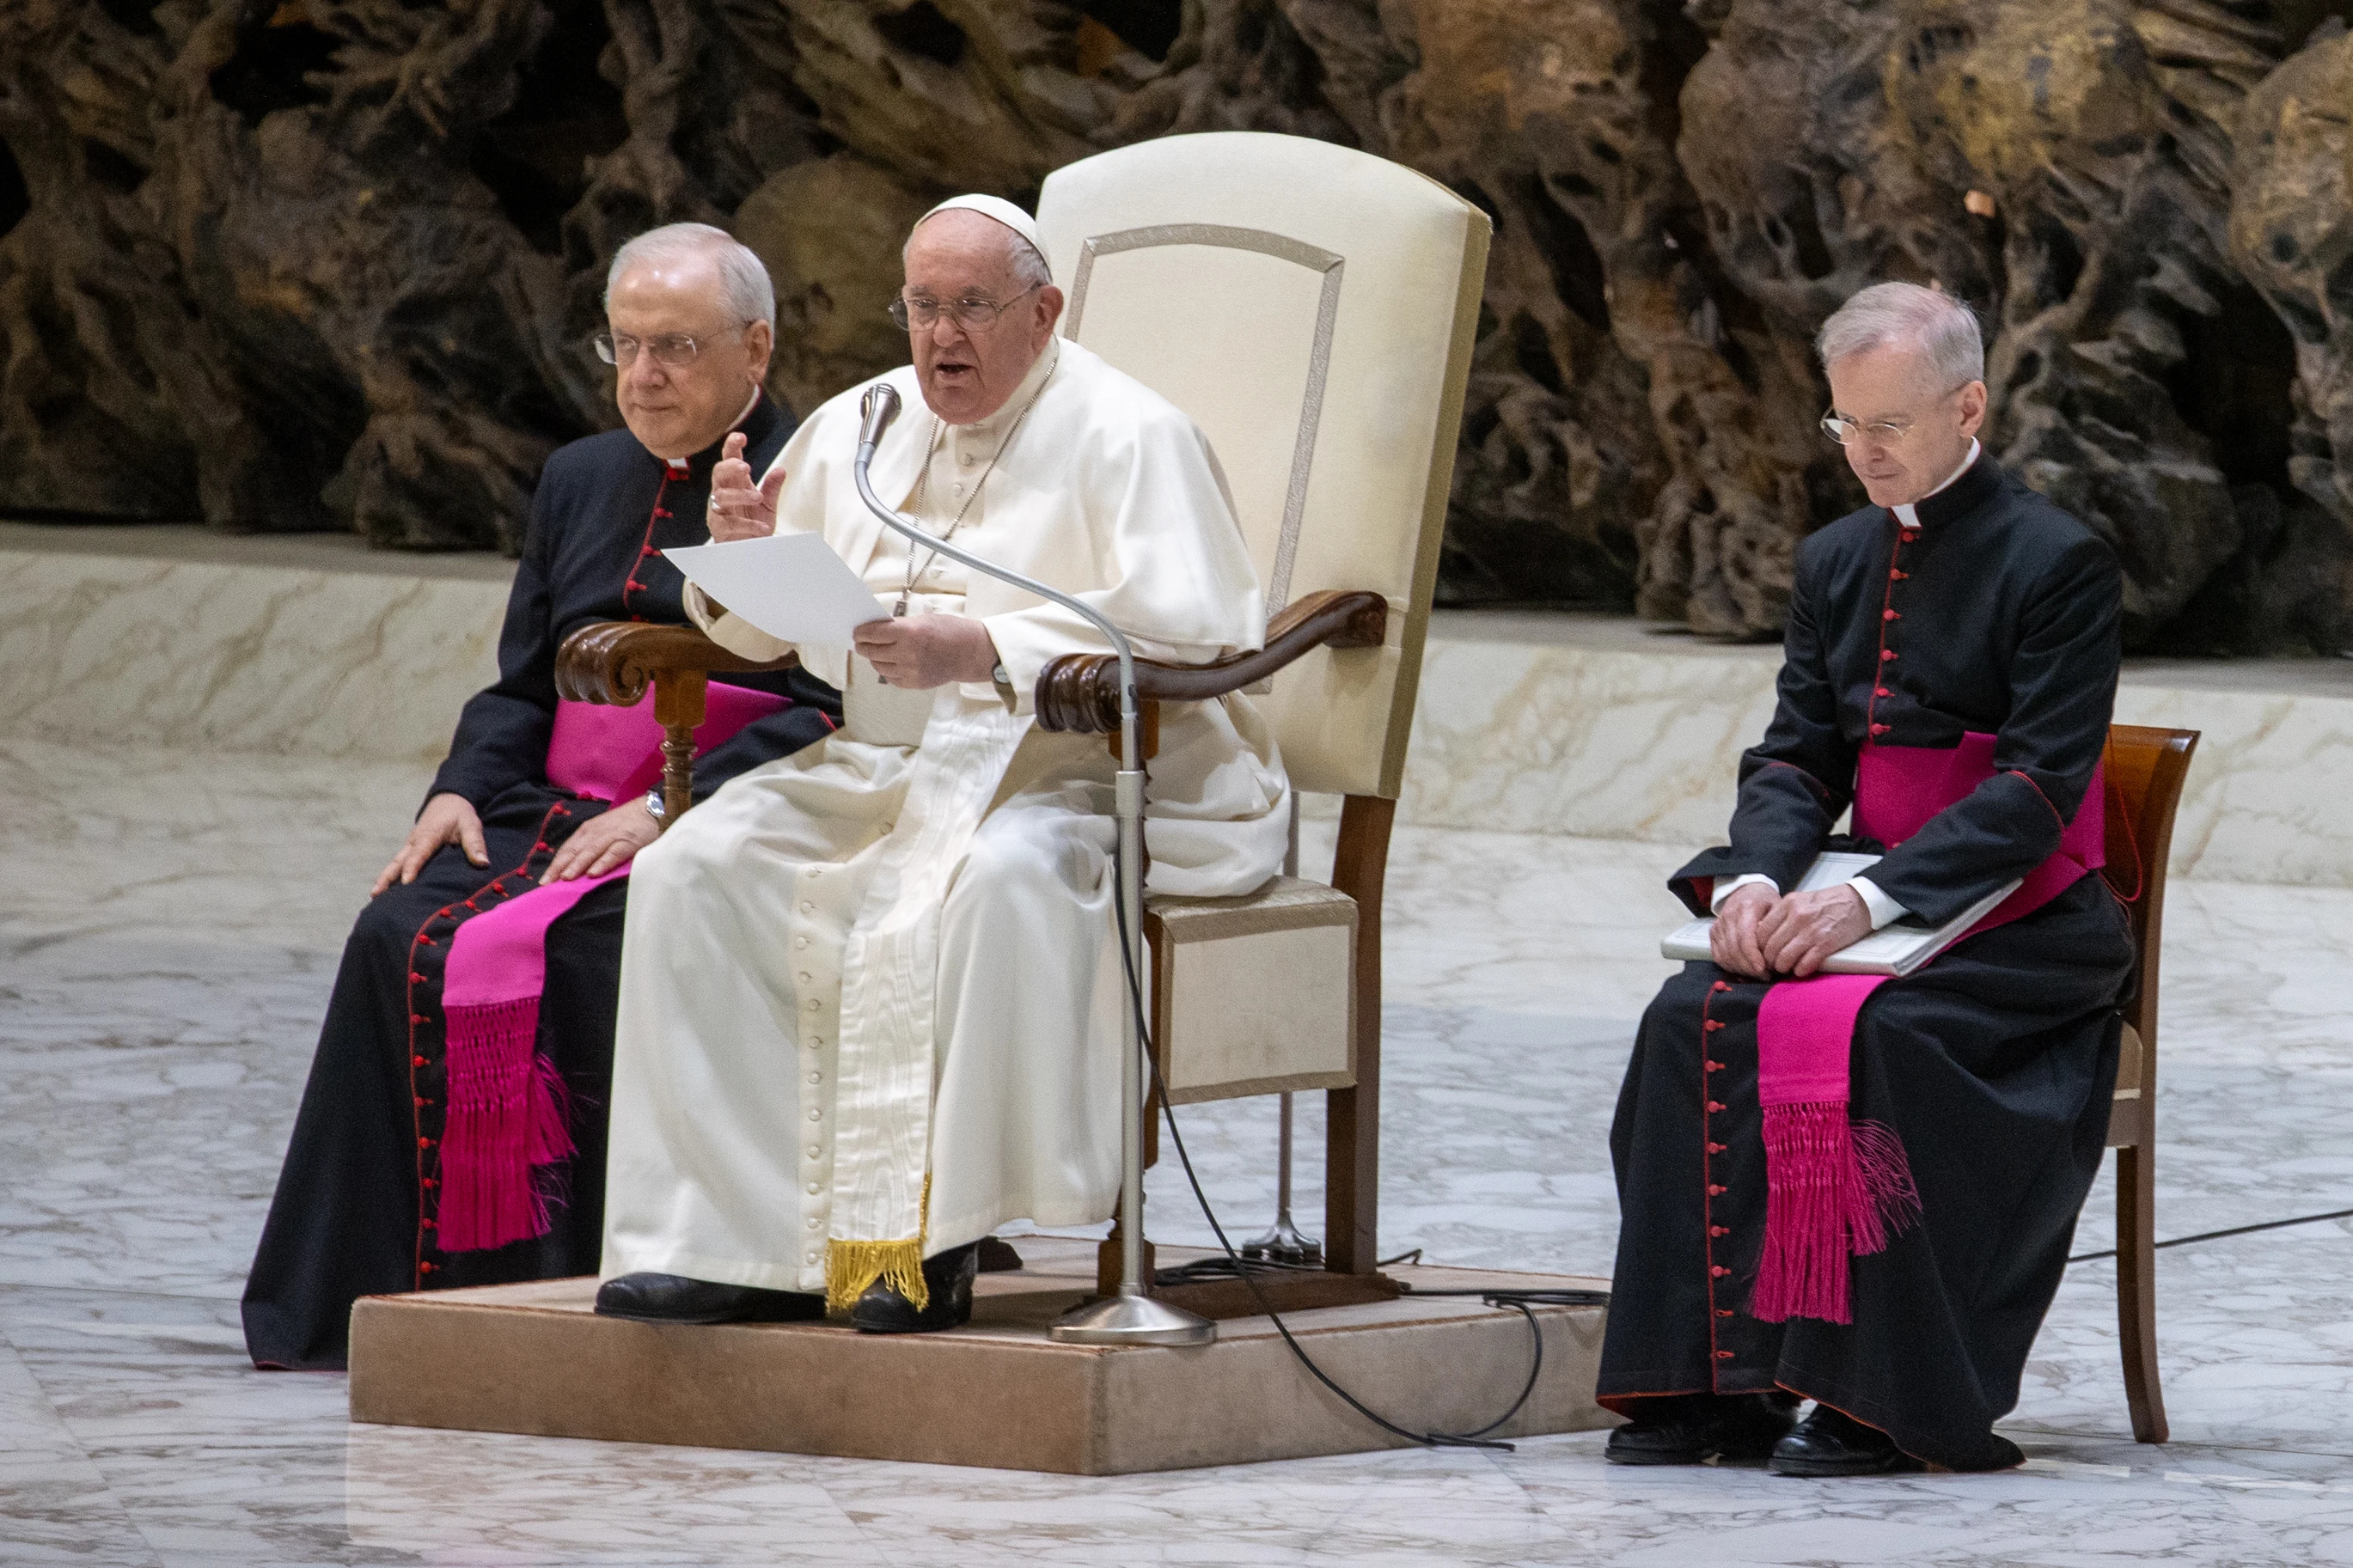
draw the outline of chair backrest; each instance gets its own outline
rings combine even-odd
[[[1387,645],[1379,650],[1320,650],[1282,671],[1267,700],[1291,779],[1300,789],[1395,798],[1400,787],[1491,228],[1478,208],[1428,178],[1377,157],[1304,138],[1246,132],[1162,137],[1060,168],[1044,183],[1037,214],[1050,265],[1068,297],[1063,331],[1179,405],[1203,429],[1219,459],[1272,613],[1307,593],[1329,589],[1380,591],[1391,605]]]
[[[2105,765],[2113,808],[2105,815],[2105,849],[2110,884],[2132,895],[2126,906],[2137,955],[2134,979],[2122,1011],[2141,1044],[2144,1059],[2119,1071],[2123,1080],[2133,1065],[2139,1070],[2128,1079],[2137,1086],[2153,1084],[2163,899],[2175,817],[2200,731],[2115,724],[2111,729]]]

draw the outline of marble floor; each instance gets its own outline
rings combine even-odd
[[[340,1376],[254,1373],[242,1358],[234,1302],[288,1129],[343,930],[423,784],[416,769],[269,756],[79,749],[0,738],[0,1564],[1173,1563],[1176,1564],[2353,1563],[2353,1223],[2334,1221],[2185,1246],[2159,1255],[2160,1327],[2175,1442],[2160,1451],[2130,1443],[2115,1358],[2112,1263],[2075,1267],[2040,1342],[2010,1432],[2032,1458],[2016,1473],[1810,1484],[1740,1468],[1628,1472],[1600,1463],[1599,1434],[1531,1441],[1511,1455],[1407,1451],[1152,1477],[1092,1479],[349,1426]],[[1408,829],[1391,872],[1384,1239],[1447,1264],[1605,1268],[1616,1225],[1602,1136],[1632,1020],[1656,981],[1670,846]],[[2168,1237],[2353,1206],[2353,891],[2179,882],[2168,901],[2159,1228]],[[1248,1233],[1268,1218],[1272,1107],[1250,1103],[1185,1113],[1208,1192],[1231,1227]],[[1153,1179],[1154,1233],[1172,1242],[1207,1237],[1189,1197],[1166,1166]],[[2109,1245],[2105,1182],[2087,1210],[2079,1251]],[[1308,869],[1328,847],[1328,825],[1310,824]],[[1303,1210],[1318,1212],[1313,1170],[1303,1170]]]

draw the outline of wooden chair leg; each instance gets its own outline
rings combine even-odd
[[[2162,1445],[2170,1436],[2162,1398],[2154,1312],[2153,1146],[2147,1142],[2116,1150],[2117,1304],[2124,1377],[2133,1433],[2138,1442]]]

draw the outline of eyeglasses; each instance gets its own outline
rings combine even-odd
[[[1877,445],[1891,446],[1902,443],[1917,426],[1917,421],[1910,419],[1885,420],[1865,423],[1844,416],[1832,408],[1820,420],[1820,427],[1832,440],[1842,446],[1853,445],[1857,440],[1867,439]],[[1949,397],[1969,383],[1964,382],[1949,389],[1939,396]]]
[[[1840,416],[1833,411],[1825,415],[1820,421],[1820,426],[1830,438],[1842,446],[1852,445],[1858,440],[1867,438],[1877,444],[1893,445],[1901,443],[1915,427],[1917,422],[1909,420],[1888,420],[1865,424]]]
[[[599,332],[592,339],[597,355],[605,363],[627,368],[634,363],[641,348],[650,353],[656,363],[675,370],[694,362],[700,348],[697,340],[689,334],[674,333],[644,340],[630,335]]]
[[[976,297],[944,302],[925,296],[894,299],[887,309],[891,319],[903,330],[930,330],[945,314],[960,331],[973,335],[992,330],[1006,310],[1044,285],[1033,285],[1001,303]]]

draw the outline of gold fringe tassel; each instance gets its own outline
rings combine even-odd
[[[893,1287],[919,1311],[928,1305],[928,1288],[923,1273],[923,1245],[920,1237],[892,1241],[831,1240],[828,1245],[826,1270],[828,1310],[846,1312],[871,1285],[880,1279]]]
[[[877,1279],[887,1281],[920,1312],[929,1305],[928,1287],[923,1270],[923,1234],[927,1234],[931,1173],[925,1171],[918,1203],[924,1232],[913,1238],[892,1241],[829,1240],[826,1270],[828,1311],[845,1313]]]

